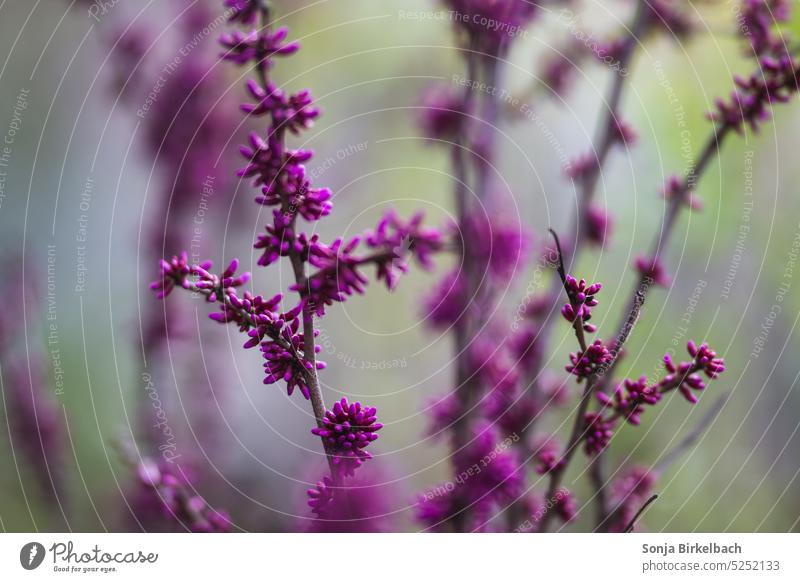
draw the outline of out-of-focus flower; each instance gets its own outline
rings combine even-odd
[[[613,221],[609,214],[597,206],[591,204],[587,210],[585,224],[587,231],[587,240],[592,244],[599,247],[603,247],[607,244],[612,232]]]
[[[561,454],[561,447],[556,439],[549,439],[533,448],[536,452],[536,463],[537,461],[536,471],[538,474],[543,475],[548,473],[563,466]]]
[[[606,448],[613,435],[614,421],[605,419],[601,413],[590,412],[585,414],[584,419],[584,449],[587,455],[596,455]]]
[[[426,88],[420,106],[421,111],[418,117],[418,123],[424,135],[433,140],[452,141],[460,137],[466,125],[468,118],[468,112],[465,108],[463,100],[449,85],[436,84]]]
[[[447,524],[468,509],[473,516],[468,529],[480,529],[490,519],[495,508],[504,506],[518,497],[524,480],[524,473],[512,445],[520,436],[512,435],[503,439],[487,424],[481,423],[473,429],[473,439],[462,449],[453,454],[455,482],[449,482],[422,494],[417,505],[417,519],[431,528],[439,530],[446,529]]]
[[[392,501],[399,497],[396,485],[389,479],[385,478],[382,470],[371,466],[360,469],[356,476],[341,483],[337,486],[326,476],[315,488],[308,491],[308,503],[315,517],[307,523],[304,529],[311,533],[378,533],[395,531],[396,527],[393,523],[393,510]]]
[[[538,4],[525,0],[444,0],[445,5],[451,10],[451,18],[457,27],[462,29],[472,38],[476,40],[480,50],[495,53],[507,47],[514,38],[522,35],[523,28],[537,13]]]
[[[424,301],[424,312],[426,324],[435,329],[445,330],[456,323],[464,314],[469,305],[466,282],[460,270],[455,269],[444,276]]]
[[[639,255],[634,261],[633,267],[642,277],[659,286],[667,288],[671,285],[672,279],[668,274],[660,259],[649,259],[643,255]]]
[[[611,513],[606,524],[609,532],[622,533],[651,494],[656,480],[656,475],[645,467],[634,466],[612,483],[610,501]]]
[[[227,513],[213,509],[195,490],[182,474],[177,471],[174,466],[165,461],[158,463],[150,459],[143,459],[136,468],[137,484],[131,507],[139,524],[149,529],[163,530],[165,525],[177,526],[193,532],[227,532],[231,530],[232,524]]]

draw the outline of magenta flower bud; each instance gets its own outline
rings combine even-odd
[[[334,404],[333,409],[326,411],[322,428],[313,428],[311,432],[316,435],[321,437],[329,453],[333,458],[334,465],[343,476],[352,476],[357,468],[373,456],[363,449],[378,438],[377,431],[383,428],[382,424],[376,422],[376,408],[363,407],[360,402],[349,403],[345,397]]]

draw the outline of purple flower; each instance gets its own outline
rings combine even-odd
[[[613,435],[614,421],[605,419],[600,413],[591,412],[587,412],[584,417],[584,449],[587,455],[593,456],[599,453],[605,449]]]
[[[354,293],[363,294],[368,280],[358,269],[363,264],[362,258],[354,253],[360,242],[360,237],[354,237],[346,245],[340,237],[329,246],[317,241],[310,244],[308,262],[319,270],[309,277],[305,286],[298,284],[294,285],[290,288],[305,294],[306,302],[314,311],[318,315],[323,315],[325,306],[329,306],[336,302],[342,302]]]
[[[724,361],[704,343],[698,348],[691,340],[687,345],[687,350],[693,361],[682,362],[676,366],[668,353],[664,357],[664,365],[668,373],[659,384],[659,388],[663,392],[677,388],[688,402],[694,404],[698,401],[693,391],[702,391],[706,386],[699,372],[703,373],[710,379],[716,379],[725,370]]]
[[[432,257],[444,247],[443,237],[438,229],[423,227],[424,213],[420,212],[415,213],[409,221],[405,222],[398,216],[394,210],[388,210],[383,216],[374,229],[365,234],[364,241],[369,248],[384,250],[392,256],[379,265],[378,280],[385,280],[389,288],[393,288],[396,278],[392,271],[392,267],[405,271],[405,259],[408,254],[413,255],[424,269],[429,270],[434,266]]]
[[[228,9],[229,15],[229,21],[234,22],[239,22],[248,25],[254,23],[260,12],[260,8],[263,0],[225,0],[225,5]]]
[[[557,491],[555,496],[553,510],[562,522],[567,523],[571,522],[577,516],[577,503],[574,497],[568,489],[562,488]]]
[[[437,84],[429,87],[423,95],[418,123],[424,135],[433,140],[452,141],[459,137],[468,119],[462,98],[448,85]]]
[[[358,475],[335,486],[329,477],[325,477],[322,482],[317,483],[316,488],[308,490],[308,503],[315,517],[310,522],[306,520],[305,530],[311,533],[375,533],[395,531],[392,521],[393,509],[391,501],[399,497],[392,480],[384,477],[382,471],[376,471],[374,461],[370,466],[360,469]]]
[[[611,361],[612,357],[605,345],[598,339],[588,346],[585,353],[582,350],[577,353],[570,353],[570,358],[571,364],[566,366],[566,371],[578,377],[578,382],[594,374],[604,365]]]
[[[686,36],[694,29],[693,24],[688,15],[686,14],[676,6],[682,4],[674,0],[648,0],[643,6],[647,12],[646,25],[651,28],[663,27],[673,36],[678,38]]]
[[[665,200],[671,200],[678,196],[683,196],[684,198],[683,202],[689,206],[693,210],[701,210],[703,206],[701,200],[694,195],[692,191],[687,191],[682,180],[678,176],[672,175],[667,180],[661,191],[661,193]]]
[[[671,285],[672,279],[667,273],[660,259],[649,259],[643,255],[639,255],[635,260],[633,265],[635,270],[644,278],[659,286],[667,288]]]
[[[445,4],[452,10],[451,17],[455,24],[467,30],[469,34],[478,40],[480,50],[495,53],[506,47],[514,37],[521,35],[521,30],[538,12],[536,4],[525,0],[445,0]]]
[[[332,410],[327,410],[322,421],[324,427],[312,429],[312,433],[322,438],[329,452],[333,457],[334,464],[343,476],[351,476],[364,461],[372,458],[371,454],[364,449],[373,441],[378,438],[377,432],[383,427],[382,423],[377,423],[376,408],[362,407],[361,402],[349,403],[345,397],[335,403]]]
[[[195,488],[171,465],[166,462],[157,463],[149,459],[143,459],[136,469],[137,477],[137,489],[132,506],[137,520],[161,529],[158,522],[165,519],[170,523],[181,526],[194,532],[229,532],[232,525],[227,513],[213,509],[204,499],[195,493]]]
[[[531,323],[513,335],[509,340],[509,346],[514,361],[514,365],[519,368],[522,372],[530,373],[539,369],[543,355],[539,330]],[[533,315],[535,309],[535,305],[531,305],[530,313],[526,308],[526,315]]]
[[[687,342],[687,350],[694,359],[696,363],[709,379],[716,379],[721,373],[725,371],[724,361],[722,358],[718,358],[716,352],[710,349],[706,343],[701,344],[699,349],[693,341]]]
[[[315,487],[307,490],[308,502],[308,506],[311,507],[313,513],[320,517],[325,517],[331,507],[334,496],[332,487],[333,483],[329,476],[325,476],[322,481],[317,482]]]
[[[257,103],[252,104],[248,103],[241,106],[243,112],[256,116],[270,115],[275,126],[280,129],[287,129],[296,136],[301,130],[310,129],[313,125],[314,121],[320,114],[320,110],[313,106],[313,100],[309,91],[305,90],[288,96],[282,91],[269,82],[266,90],[253,80],[249,80],[246,86]]]
[[[596,154],[590,152],[585,154],[570,162],[566,168],[565,171],[566,176],[574,180],[583,180],[599,170],[599,161]]]
[[[442,434],[453,426],[459,419],[461,412],[461,408],[458,396],[454,393],[450,393],[439,399],[433,400],[428,404],[429,422],[427,433],[432,436],[437,436]]]
[[[458,243],[467,254],[464,260],[472,260],[476,262],[476,267],[483,271],[487,271],[499,278],[508,280],[523,266],[530,244],[530,236],[520,223],[506,223],[499,219],[488,215],[475,213],[468,217],[461,226],[460,239]]]
[[[593,333],[597,329],[594,325],[587,323],[591,318],[591,309],[599,304],[595,296],[602,288],[601,283],[595,283],[587,286],[586,281],[582,279],[578,281],[570,275],[566,275],[564,284],[565,290],[569,299],[569,303],[565,304],[561,311],[562,315],[568,322],[573,323],[577,320],[579,320],[585,332]]]
[[[240,169],[236,175],[243,178],[254,178],[254,185],[264,185],[266,190],[265,196],[255,199],[259,204],[270,205],[276,205],[281,203],[280,194],[280,186],[275,183],[286,174],[301,172],[296,168],[313,157],[310,151],[285,149],[274,132],[266,141],[253,131],[249,137],[250,142],[249,146],[241,146],[240,153],[249,161],[248,165]]]
[[[542,476],[552,471],[563,467],[563,461],[561,455],[561,447],[556,439],[548,439],[537,447],[535,447],[536,451],[536,459],[537,463],[536,472]]]
[[[657,476],[647,468],[635,466],[630,469],[611,485],[611,504],[612,510],[608,520],[608,531],[616,533],[624,532],[626,527],[630,524],[636,514],[652,492]]]
[[[592,244],[599,247],[605,246],[611,235],[613,223],[612,218],[604,211],[600,208],[594,205],[590,205],[587,210],[585,220],[587,240]]]
[[[626,122],[616,116],[611,117],[611,134],[612,140],[620,144],[630,146],[634,144],[638,138],[638,136],[631,126]]]
[[[782,37],[772,30],[778,22],[786,22],[790,16],[790,2],[786,0],[743,0],[741,4],[740,25],[741,31],[750,44],[755,54],[760,56],[767,53],[773,53],[780,50],[785,41]]]
[[[238,268],[238,260],[234,259],[220,276],[211,273],[212,263],[208,261],[200,265],[192,267],[191,274],[197,276],[198,280],[193,287],[198,290],[204,290],[209,292],[207,299],[210,303],[218,300],[217,292],[222,291],[224,295],[248,282],[250,278],[250,274],[246,272],[236,277],[236,271]]]
[[[445,275],[425,300],[424,307],[425,321],[431,328],[445,330],[454,325],[461,317],[468,308],[469,302],[467,295],[466,282],[460,270],[456,269]]]
[[[485,411],[486,417],[495,421],[505,434],[522,434],[530,425],[540,411],[540,407],[533,396],[524,391],[516,381],[510,381],[498,384],[491,388],[486,400]]]
[[[266,233],[258,235],[253,247],[264,252],[258,260],[258,266],[268,266],[276,261],[281,257],[289,256],[291,252],[302,253],[305,246],[296,238],[293,226],[293,217],[275,208],[273,212],[273,224],[265,227]]]
[[[625,379],[622,385],[617,385],[612,398],[602,392],[597,392],[596,397],[603,406],[612,408],[631,424],[636,425],[640,424],[640,417],[644,410],[646,405],[654,405],[662,398],[657,386],[648,386],[646,377],[642,376],[637,380]]]
[[[577,72],[580,68],[582,58],[586,53],[584,45],[575,39],[571,39],[568,45],[560,49],[556,48],[545,57],[543,68],[539,76],[546,87],[556,95],[563,98],[572,85]]]
[[[159,263],[161,278],[151,283],[150,288],[155,291],[157,299],[162,299],[169,295],[176,285],[186,287],[191,270],[188,260],[188,256],[185,251],[179,255],[174,256],[168,261],[162,259]]]
[[[472,440],[463,448],[453,453],[455,480],[420,495],[417,506],[417,519],[428,526],[441,530],[444,525],[468,508],[474,514],[469,529],[480,529],[492,516],[492,512],[519,497],[524,480],[524,471],[513,448],[513,436],[502,439],[493,428],[482,423],[475,427]]]
[[[299,42],[283,43],[289,31],[284,27],[278,29],[274,32],[266,31],[259,32],[254,30],[246,32],[235,30],[220,36],[219,43],[227,50],[220,55],[224,60],[228,60],[240,65],[246,64],[250,62],[259,63],[265,63],[267,67],[271,66],[270,58],[274,56],[288,56],[294,54],[299,48]]]
[[[327,365],[321,361],[317,361],[315,366],[303,358],[305,347],[305,337],[303,333],[297,333],[299,326],[299,319],[295,319],[289,326],[285,327],[277,339],[269,339],[262,342],[260,348],[265,361],[263,365],[266,373],[263,384],[272,384],[282,380],[287,381],[287,392],[290,397],[296,387],[298,388],[306,400],[310,399],[307,375],[316,370],[324,369]],[[315,346],[314,352],[318,354],[322,347]],[[315,331],[315,337],[320,332]]]

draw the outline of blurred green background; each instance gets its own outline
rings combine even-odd
[[[74,531],[118,528],[130,473],[112,443],[132,439],[137,407],[145,397],[138,358],[139,317],[156,303],[146,286],[156,275],[142,242],[160,187],[150,151],[137,137],[136,113],[115,99],[109,50],[101,31],[138,19],[153,23],[155,33],[170,33],[169,2],[118,2],[99,23],[68,2],[11,0],[0,4],[0,134],[5,134],[20,92],[29,89],[21,130],[16,134],[0,214],[3,259],[24,255],[26,271],[40,278],[38,290],[23,290],[33,307],[28,317],[12,294],[1,308],[14,316],[32,361],[42,361],[52,383],[55,375],[47,357],[47,245],[54,245],[56,257],[55,301],[65,388],[56,398],[69,430],[64,441],[65,510]],[[784,279],[793,241],[800,233],[799,163],[800,107],[795,103],[781,108],[761,132],[729,140],[698,186],[705,210],[682,215],[666,261],[675,285],[653,292],[620,372],[633,375],[653,372],[666,348],[705,339],[726,358],[728,369],[693,408],[679,398],[645,416],[642,427],[622,430],[610,451],[610,470],[631,462],[654,465],[692,429],[723,391],[731,396],[695,447],[670,466],[657,487],[660,497],[646,518],[653,531],[797,531],[800,504],[797,476],[800,469],[798,331],[800,270]],[[402,11],[439,9],[427,0],[382,1],[275,2],[302,51],[278,63],[273,75],[291,87],[310,87],[325,113],[306,138],[317,154],[317,183],[335,191],[335,212],[318,225],[323,239],[364,231],[391,204],[407,215],[419,207],[436,223],[452,213],[452,183],[448,152],[425,142],[415,124],[421,92],[432,82],[449,83],[464,70],[447,20],[405,18]],[[259,353],[242,351],[236,330],[213,327],[204,304],[184,300],[181,315],[184,338],[171,341],[170,360],[155,380],[178,437],[178,452],[208,468],[208,496],[231,508],[235,520],[243,529],[292,530],[303,509],[305,482],[318,480],[322,466],[305,401],[262,383]],[[633,285],[632,258],[646,249],[661,224],[664,202],[658,191],[668,175],[682,172],[706,141],[711,125],[703,118],[716,97],[730,92],[732,73],[749,73],[729,2],[700,3],[695,16],[704,29],[692,40],[646,39],[636,58],[622,108],[640,135],[630,152],[613,151],[596,197],[616,218],[611,246],[585,255],[575,272],[604,283],[604,302],[594,315],[601,330],[616,327]],[[420,323],[421,300],[446,269],[442,259],[435,274],[412,269],[394,294],[375,284],[366,295],[331,309],[321,324],[326,399],[342,394],[377,405],[385,427],[375,448],[382,469],[398,490],[390,503],[400,529],[411,530],[414,493],[447,478],[447,447],[425,437],[424,402],[451,389],[451,339],[426,330]],[[537,90],[530,100],[536,119],[512,116],[500,126],[497,187],[509,191],[507,213],[521,216],[541,245],[548,226],[563,230],[570,224],[576,192],[561,170],[564,155],[573,158],[587,150],[611,75],[600,63],[584,63],[565,102]],[[53,517],[20,457],[12,455],[7,430],[0,437],[0,527],[7,531],[47,529]],[[535,83],[542,61],[568,32],[552,12],[535,21],[516,43],[505,68],[504,87],[521,96]],[[214,220],[227,228],[202,240],[204,254],[217,260],[238,256],[250,268],[256,257],[249,244],[264,218],[248,210],[231,220],[227,203]],[[629,2],[588,3],[583,23],[601,38],[628,18]],[[76,235],[81,214],[88,214],[86,290],[76,292]],[[754,358],[753,344],[783,282],[791,286],[762,352]],[[573,342],[568,327],[557,324],[551,369],[560,371]],[[286,273],[257,271],[256,282],[266,291],[286,287]],[[512,310],[534,276],[524,270],[506,301]],[[234,195],[249,210],[250,187],[241,183]],[[241,83],[230,66],[230,92],[241,100]],[[87,181],[93,181],[90,209],[80,208]],[[749,199],[753,204],[747,235],[739,238]],[[398,358],[403,364],[392,369],[361,369]],[[201,359],[181,355],[188,345],[204,348]],[[576,462],[567,482],[579,477],[585,466]],[[752,196],[748,196],[744,173],[752,171]],[[676,118],[676,102],[685,116],[684,128]],[[6,283],[22,290],[16,275]],[[168,63],[169,54],[148,57]]]

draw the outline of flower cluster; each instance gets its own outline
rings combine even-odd
[[[755,55],[760,56],[767,54],[773,54],[781,50],[786,40],[774,32],[774,27],[776,23],[788,21],[790,14],[790,0],[742,0],[741,7],[740,24],[744,37],[748,40]]]
[[[312,433],[321,437],[333,459],[333,463],[344,476],[352,476],[357,468],[361,466],[364,461],[371,458],[371,454],[364,449],[372,442],[378,438],[377,432],[384,426],[377,422],[376,408],[362,406],[360,402],[349,403],[345,397],[334,404],[333,409],[326,411],[325,416],[322,420],[322,427],[312,429]]]
[[[608,531],[615,533],[623,533],[632,521],[636,514],[652,493],[656,479],[656,475],[646,468],[637,466],[630,469],[614,482],[611,488],[610,506],[612,509],[605,527]]]
[[[288,147],[286,137],[311,128],[320,113],[307,89],[288,94],[269,77],[276,57],[287,57],[299,51],[300,43],[289,41],[287,28],[272,29],[268,3],[252,0],[225,0],[230,21],[251,27],[260,18],[259,29],[228,32],[220,37],[223,60],[255,68],[257,80],[250,79],[246,85],[250,100],[239,107],[247,116],[267,122],[266,134],[251,132],[248,144],[239,149],[247,163],[237,173],[261,189],[255,203],[272,208],[272,220],[254,242],[254,248],[262,252],[257,264],[268,267],[283,257],[290,260],[297,281],[289,288],[299,294],[299,303],[288,309],[281,306],[283,298],[280,294],[268,299],[239,289],[249,281],[249,274],[236,275],[238,264],[235,260],[220,275],[213,274],[211,262],[190,265],[186,252],[161,262],[159,279],[150,286],[161,299],[177,287],[199,294],[219,308],[209,316],[221,324],[233,323],[248,336],[244,348],[259,347],[264,359],[265,385],[285,381],[289,396],[296,389],[316,406],[324,406],[315,373],[326,366],[314,356],[321,351],[313,339],[320,333],[313,328],[313,317],[324,315],[324,308],[355,293],[362,293],[369,279],[359,270],[371,264],[377,267],[377,279],[394,289],[400,273],[406,272],[411,254],[425,268],[431,268],[433,254],[444,247],[440,232],[423,226],[421,212],[404,222],[393,212],[387,212],[373,231],[346,241],[340,238],[328,245],[298,230],[298,218],[314,223],[332,212],[332,191],[313,186],[304,164],[313,157],[313,151]],[[336,403],[313,432],[321,437],[326,452],[343,477],[353,475],[355,469],[371,456],[363,449],[377,437],[376,410],[343,400]],[[328,484],[324,479],[310,497],[316,513],[323,513],[330,496]],[[315,271],[306,275],[309,265]],[[331,475],[334,482],[341,475]]]
[[[611,237],[613,226],[613,222],[609,214],[599,207],[595,205],[590,205],[587,210],[585,220],[586,234],[588,242],[597,247],[604,247]]]
[[[333,482],[330,477],[324,476],[322,480],[316,483],[315,487],[307,490],[308,504],[314,514],[318,517],[324,517],[331,507],[333,500]]]
[[[698,401],[693,391],[702,391],[706,386],[700,375],[701,371],[709,379],[716,379],[725,370],[724,359],[717,357],[716,353],[708,347],[705,343],[698,347],[691,340],[687,345],[687,351],[693,360],[681,362],[676,367],[668,353],[664,357],[664,365],[668,374],[660,381],[659,389],[664,392],[677,388],[686,400],[693,404]]]
[[[711,120],[742,134],[745,123],[754,131],[758,131],[760,124],[771,117],[771,108],[774,103],[785,103],[797,92],[800,81],[800,66],[790,48],[791,42],[787,35],[773,30],[775,23],[788,20],[790,13],[789,1],[781,0],[746,0],[743,5],[741,20],[742,31],[749,42],[758,65],[757,70],[746,78],[739,76],[734,77],[736,89],[732,92],[728,101],[717,99],[715,103],[716,109],[708,115]]]
[[[138,489],[134,496],[133,510],[137,521],[146,523],[160,514],[176,524],[193,532],[227,532],[231,530],[231,521],[225,512],[215,510],[201,497],[184,477],[176,472],[173,466],[165,462],[157,463],[149,459],[143,459],[137,467]]]
[[[693,404],[697,402],[697,398],[693,392],[702,390],[706,387],[701,377],[701,373],[706,375],[709,379],[716,379],[725,369],[724,361],[704,343],[699,347],[689,340],[687,350],[692,359],[676,365],[668,354],[664,356],[664,363],[667,374],[659,381],[650,385],[644,375],[636,380],[626,379],[620,384],[616,386],[612,395],[608,395],[601,391],[596,392],[596,397],[602,406],[599,411],[585,413],[585,451],[592,456],[604,449],[613,435],[613,429],[620,418],[632,425],[640,425],[641,417],[647,406],[654,406],[660,401],[665,393],[678,389],[687,401]]]
[[[607,447],[613,435],[614,420],[605,419],[601,413],[589,412],[584,415],[584,449],[587,455],[591,456],[599,453]]]
[[[672,280],[660,259],[650,259],[642,255],[635,258],[633,266],[643,279],[661,287],[667,288],[671,285]]]
[[[599,304],[595,297],[602,287],[601,283],[595,283],[587,286],[586,281],[582,279],[578,281],[568,274],[565,279],[564,286],[569,299],[569,303],[564,305],[561,311],[564,318],[571,323],[579,321],[585,331],[591,333],[595,332],[596,328],[594,325],[587,323],[591,318],[591,309]]]
[[[601,368],[612,360],[612,355],[602,341],[598,339],[588,346],[586,350],[575,353],[570,353],[569,357],[571,363],[566,366],[566,371],[578,377],[578,382],[593,375]]]
[[[464,511],[468,510],[474,514],[468,529],[480,529],[491,516],[493,509],[506,505],[519,496],[524,477],[518,458],[512,447],[514,440],[513,436],[502,439],[492,427],[481,422],[475,428],[468,445],[453,454],[453,460],[456,477],[454,482],[449,482],[419,496],[417,519],[433,529],[442,529],[449,521],[461,519]]]
[[[538,11],[535,3],[522,0],[444,0],[445,4],[451,9],[451,17],[457,27],[461,28],[476,43],[480,50],[491,53],[496,53],[505,48],[515,36],[520,36],[522,32],[522,27],[532,20]]]
[[[561,455],[561,446],[555,439],[549,439],[540,445],[536,452],[536,463],[537,461],[536,472],[541,475],[544,475],[562,467],[564,462]]]
[[[314,515],[305,528],[309,533],[375,533],[395,531],[392,522],[393,513],[392,502],[398,497],[396,488],[387,477],[380,466],[373,463],[369,469],[362,469],[356,476],[344,483],[334,484],[332,480],[326,476],[307,492],[307,503]]]
[[[285,28],[281,28],[273,32],[267,31],[260,33],[253,31],[244,32],[237,30],[221,35],[219,43],[227,50],[220,55],[222,59],[242,65],[252,62],[261,62],[264,58],[264,65],[270,66],[270,62],[266,57],[287,56],[294,54],[299,48],[299,43],[295,42],[283,44],[289,30]]]
[[[641,377],[637,380],[625,379],[622,384],[616,386],[612,399],[603,392],[597,392],[597,398],[603,406],[610,407],[617,411],[626,421],[633,425],[640,425],[640,418],[645,409],[645,405],[654,405],[662,398],[657,386],[648,386],[646,375]]]
[[[424,135],[432,140],[453,141],[459,137],[465,124],[465,117],[469,114],[463,100],[451,87],[438,84],[434,84],[427,88],[420,103],[420,112],[418,123]]]
[[[684,10],[677,7],[682,3],[675,0],[648,0],[644,5],[646,11],[646,27],[651,28],[663,27],[672,35],[677,38],[685,37],[694,30],[693,23]]]
[[[255,22],[259,14],[261,5],[260,0],[225,0],[224,4],[228,10],[226,11],[229,16],[229,21],[234,22],[241,22],[242,24],[249,25]]]

